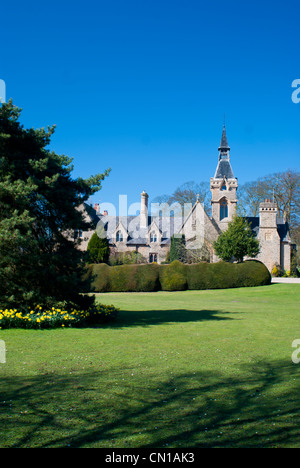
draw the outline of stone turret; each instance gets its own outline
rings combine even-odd
[[[277,227],[277,205],[269,199],[267,199],[259,205],[259,231],[258,238],[260,246],[260,253],[257,259],[263,262],[271,272],[275,265],[281,265],[281,242]]]
[[[259,212],[259,224],[260,228],[278,229],[277,228],[277,205],[269,199],[266,199],[265,202],[260,203]]]

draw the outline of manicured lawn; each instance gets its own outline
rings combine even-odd
[[[43,331],[19,330],[0,330],[0,338],[6,342],[8,363],[0,365],[0,447],[102,447],[111,448],[130,447],[181,448],[204,447],[300,447],[300,365],[291,363],[292,341],[300,338],[300,284],[279,285],[245,289],[168,293],[146,293],[102,294],[98,296],[99,301],[121,307],[122,311],[116,323],[102,328],[47,330]]]

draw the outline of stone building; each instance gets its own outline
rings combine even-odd
[[[141,194],[140,213],[136,216],[111,216],[105,211],[102,215],[97,204],[93,207],[87,207],[86,213],[93,221],[95,225],[100,222],[107,238],[112,252],[139,252],[149,263],[156,262],[160,263],[165,260],[170,248],[171,239],[173,235],[185,235],[186,247],[191,253],[191,258],[205,248],[211,262],[219,261],[211,247],[222,231],[226,230],[236,210],[237,202],[238,181],[233,172],[230,160],[230,150],[224,125],[220,145],[218,149],[219,155],[215,174],[210,181],[212,213],[210,218],[198,199],[194,206],[176,207],[159,207],[154,214],[149,213],[148,201],[149,197],[145,190]],[[285,270],[290,270],[292,246],[288,224],[278,216],[276,204],[266,199],[260,205],[259,216],[247,218],[260,244],[260,253],[256,258],[264,263],[270,271],[278,264]],[[76,234],[82,238],[82,248],[86,249],[92,232],[80,233]]]
[[[291,257],[294,246],[291,240],[288,223],[283,218],[279,217],[277,207],[275,203],[268,199],[260,204],[259,213],[259,217],[247,218],[259,241],[260,247],[260,253],[256,258],[265,264],[271,272],[275,265],[279,265],[284,270],[289,271],[291,268]]]
[[[228,144],[225,126],[224,124],[221,142],[219,149],[219,158],[215,176],[210,181],[210,186],[212,194],[212,198],[211,202],[212,206],[212,218],[216,223],[221,231],[228,229],[228,223],[232,218],[236,210],[237,202],[237,196],[238,184],[237,180],[234,176],[230,161],[230,148]]]

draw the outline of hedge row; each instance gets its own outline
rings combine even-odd
[[[251,260],[238,264],[220,262],[213,264],[203,263],[188,265],[175,261],[168,265],[149,264],[145,265],[132,265],[110,266],[105,264],[89,265],[88,270],[88,274],[90,278],[93,292],[149,292],[162,290],[169,291],[219,289],[260,286],[271,284],[271,276],[265,265],[260,262]]]

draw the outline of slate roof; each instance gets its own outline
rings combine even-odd
[[[154,217],[148,216],[148,227],[143,229],[140,228],[140,215],[136,216],[103,216],[99,215],[97,220],[103,223],[110,245],[114,243],[113,237],[118,226],[121,223],[128,233],[127,245],[146,245],[148,242],[147,237],[149,228],[154,220],[162,235],[161,243],[162,245],[169,244],[171,238],[175,231],[175,225],[176,227],[176,232],[182,224],[182,219],[169,217]]]
[[[220,152],[219,160],[214,179],[221,179],[225,178],[228,179],[235,179],[232,168],[230,162],[229,154],[230,148],[228,143],[225,125],[224,123],[220,146],[218,149]]]
[[[222,134],[220,148],[219,146],[219,151],[229,151],[230,149],[229,145],[228,144],[227,136],[226,132],[225,123],[223,126],[223,130]]]
[[[84,203],[84,207],[87,213],[90,217],[92,221],[95,225],[96,226],[99,221],[99,215],[98,217],[97,213],[93,207],[86,203]]]
[[[277,218],[277,231],[280,237],[281,241],[288,241],[288,239],[289,227],[287,222],[285,222],[283,218]],[[248,217],[244,218],[249,222],[250,225],[252,230],[255,234],[257,236],[259,232],[259,217]]]
[[[288,241],[289,227],[287,222],[284,222],[283,218],[278,218],[277,221],[277,230],[280,237],[282,241]]]
[[[233,172],[229,159],[220,159],[219,161],[215,175],[214,179],[223,179],[224,177],[227,179],[233,179],[235,178]]]
[[[136,216],[105,216],[97,214],[95,210],[90,206],[86,205],[89,214],[95,223],[95,226],[101,221],[107,234],[108,241],[111,245],[114,244],[114,235],[119,224],[121,223],[124,228],[128,231],[128,236],[127,245],[147,245],[148,242],[147,237],[149,228],[154,220],[162,235],[161,245],[166,245],[170,244],[170,240],[174,233],[179,231],[183,221],[181,218],[167,217],[154,217],[148,216],[148,228],[140,229],[140,215]],[[283,218],[277,218],[277,231],[280,237],[281,241],[288,241],[289,226],[287,222],[285,222]],[[259,217],[244,217],[249,223],[254,234],[258,237],[259,231]]]

